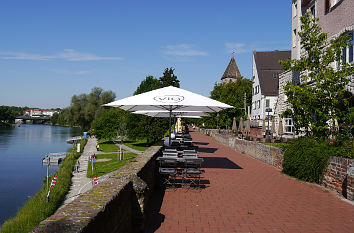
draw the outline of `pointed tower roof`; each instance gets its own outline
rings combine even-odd
[[[238,79],[236,78],[241,77],[241,75],[235,60],[234,57],[232,57],[221,79],[221,80],[226,79]]]

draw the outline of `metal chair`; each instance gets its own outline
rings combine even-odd
[[[159,169],[159,174],[161,174],[164,179],[163,184],[164,185],[171,185],[174,189],[175,187],[177,171],[176,167],[177,165],[177,155],[175,159],[175,156],[164,156],[160,158],[159,163],[160,164]]]
[[[201,176],[204,172],[205,171],[201,170],[201,165],[204,159],[195,157],[196,158],[190,158],[186,157],[184,163],[185,167],[183,171],[182,178],[182,183],[183,183],[188,180],[190,184],[190,186],[201,187],[200,184]]]

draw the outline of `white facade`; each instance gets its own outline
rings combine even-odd
[[[61,112],[62,111],[54,110],[49,110],[33,109],[29,109],[31,110],[26,110],[24,114],[24,115],[28,115],[33,117],[34,116],[40,116],[42,115],[47,116],[51,116],[49,117],[53,116],[54,113],[56,113],[60,114]]]
[[[322,1],[314,0],[303,1],[297,0],[292,0],[292,35],[291,58],[294,59],[300,59],[301,56],[306,56],[305,52],[300,46],[300,41],[298,33],[301,29],[300,18],[306,11],[310,11],[313,17],[319,17],[319,23],[324,33],[326,33],[328,37],[328,41],[336,38],[340,35],[349,34],[354,32],[354,16],[353,12],[354,2],[353,0],[326,0]],[[283,88],[287,81],[295,83],[301,82],[298,72],[287,71],[279,75],[279,99],[276,108],[276,112],[275,116],[276,120],[276,131],[277,133],[280,119],[280,116],[286,109],[291,107],[288,103]],[[293,123],[291,118],[283,118],[283,130],[286,135],[294,135],[291,131],[291,126],[293,129]],[[353,63],[353,52],[352,47],[347,47],[345,51],[345,58],[347,63]],[[354,74],[350,78],[350,82],[347,86],[347,90],[354,93]],[[351,44],[354,44],[354,39],[352,35]],[[333,64],[334,69],[337,64]],[[327,10],[326,7],[330,7]]]
[[[259,122],[255,124],[259,126],[262,124],[262,120],[267,118],[268,114],[265,110],[270,107],[273,111],[269,113],[270,117],[274,115],[274,110],[277,99],[277,96],[267,96],[263,94],[264,92],[262,89],[261,83],[260,82],[260,78],[257,70],[257,66],[254,54],[253,53],[252,72],[253,79],[252,90],[252,97],[251,116],[251,120],[253,120],[253,122]]]

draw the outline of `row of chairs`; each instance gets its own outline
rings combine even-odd
[[[182,185],[189,183],[191,187],[192,186],[197,187],[201,187],[200,184],[201,176],[204,172],[201,167],[203,160],[202,158],[194,157],[193,158],[188,156],[185,158],[179,159],[173,156],[164,156],[159,159],[159,172],[164,178],[163,184],[170,186],[174,188],[176,187],[177,176],[180,176],[182,181]]]
[[[203,159],[198,157],[198,147],[194,146],[192,140],[191,136],[187,133],[175,133],[175,139],[171,140],[171,144],[169,147],[165,147],[162,153],[162,157],[158,157],[159,165],[159,172],[162,176],[164,180],[163,183],[168,186],[175,188],[177,183],[177,177],[181,178],[182,185],[189,183],[191,187],[192,186],[197,187],[201,187],[200,183],[202,175],[204,171],[201,169],[202,165]]]

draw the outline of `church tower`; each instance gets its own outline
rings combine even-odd
[[[236,81],[238,77],[239,79],[241,76],[241,75],[235,60],[234,57],[232,57],[221,79],[221,83],[228,83],[230,81]]]

